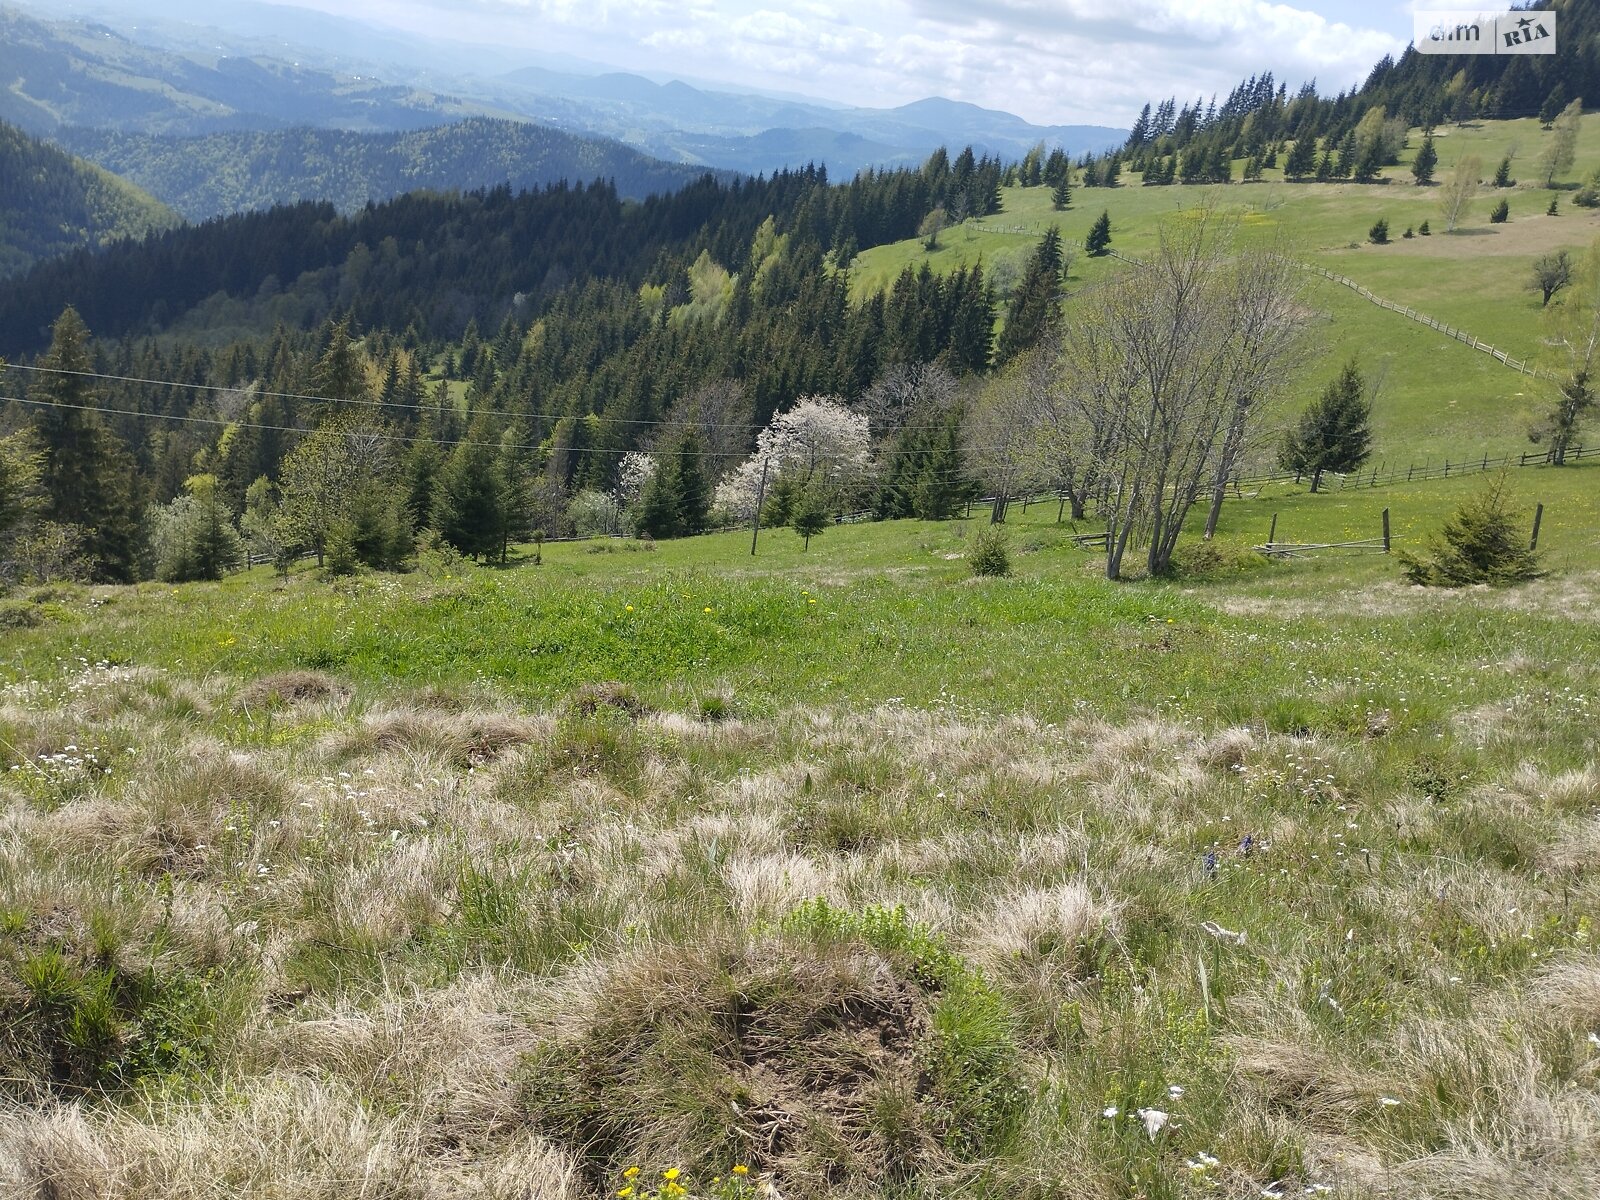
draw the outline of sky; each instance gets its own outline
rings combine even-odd
[[[739,86],[792,91],[847,104],[888,107],[935,94],[1013,112],[1039,124],[1129,124],[1144,102],[1176,94],[1181,101],[1222,92],[1251,74],[1268,69],[1292,87],[1312,77],[1326,93],[1357,84],[1384,53],[1398,53],[1410,38],[1412,4],[1399,0],[903,0],[307,0],[286,2],[428,35],[570,54],[636,71],[673,72]]]

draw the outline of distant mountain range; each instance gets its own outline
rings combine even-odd
[[[103,23],[33,18],[14,8],[0,8],[0,116],[42,135],[73,125],[170,136],[309,125],[372,132],[413,130],[478,115],[531,120],[581,136],[606,136],[668,161],[754,173],[817,162],[841,179],[866,166],[918,162],[940,145],[1013,158],[1041,141],[1079,155],[1120,145],[1128,131],[1104,126],[1035,126],[1009,113],[937,98],[890,109],[849,108],[806,98],[732,90],[605,69],[601,64],[423,38],[298,8],[244,3],[209,5],[193,0],[150,0],[150,16],[103,15]],[[93,11],[93,0],[78,0],[79,10]],[[52,17],[68,5],[51,3]]]
[[[58,131],[56,141],[138,185],[192,221],[309,198],[328,200],[345,213],[414,190],[448,191],[508,183],[515,192],[565,180],[576,184],[609,178],[624,198],[641,199],[650,194],[674,191],[706,173],[706,168],[665,162],[609,139],[579,137],[560,130],[523,121],[473,118],[461,122],[404,132],[373,133],[301,127],[288,130],[218,132],[184,138],[76,128]]]
[[[97,248],[117,239],[137,237],[180,224],[178,215],[133,185],[92,164],[30,137],[13,126],[0,123],[0,278],[21,274],[36,262],[86,245]]]

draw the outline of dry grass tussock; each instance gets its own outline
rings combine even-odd
[[[238,1094],[210,1101],[88,1112],[77,1106],[11,1114],[0,1123],[0,1196],[15,1200],[224,1200],[242,1196],[294,1196],[314,1200],[344,1200],[380,1196],[403,1200],[564,1200],[584,1195],[568,1157],[526,1130],[478,1146],[440,1143],[416,1113],[378,1114],[346,1081],[276,1074],[251,1083]]]
[[[1471,713],[1434,730],[1294,736],[1165,720],[1042,722],[885,706],[865,712],[801,709],[769,718],[655,710],[621,687],[590,688],[549,713],[526,713],[481,691],[372,698],[315,672],[196,684],[137,669],[6,691],[0,809],[0,1119],[0,1197],[576,1197],[615,1193],[624,1165],[680,1166],[700,1180],[745,1161],[789,1198],[991,1190],[1025,1199],[1345,1190],[1348,1195],[1592,1195],[1600,1133],[1600,970],[1593,957],[1600,784],[1589,733],[1549,717],[1549,700],[1503,701],[1480,744]],[[1140,1111],[1166,1112],[1171,1122],[1148,1133]]]
[[[1512,612],[1563,619],[1600,620],[1600,572],[1564,572],[1514,588],[1493,588],[1483,585],[1453,589],[1415,586],[1396,581],[1367,582],[1340,590],[1301,591],[1282,595],[1233,595],[1219,598],[1219,607],[1233,615],[1277,618],[1289,620],[1310,617],[1367,616],[1403,616],[1457,611],[1463,609]]]

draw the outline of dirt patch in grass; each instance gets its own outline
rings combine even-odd
[[[349,695],[348,687],[327,675],[313,670],[290,670],[258,678],[241,689],[235,699],[236,706],[245,709],[291,705],[304,702],[341,699]]]

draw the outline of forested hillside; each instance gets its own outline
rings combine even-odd
[[[239,131],[184,137],[77,128],[58,131],[55,141],[139,185],[192,221],[303,200],[326,200],[343,213],[414,190],[461,191],[507,184],[516,192],[560,181],[612,180],[621,197],[635,199],[680,188],[704,174],[705,169],[660,161],[613,140],[580,136],[524,122],[480,118],[407,132],[365,133],[305,127],[270,131]]]
[[[178,225],[178,215],[139,189],[92,164],[32,138],[13,126],[0,122],[0,277],[16,276],[38,261],[84,247],[99,248],[116,239],[141,237],[152,231]]]
[[[1378,166],[1394,164],[1396,155],[1385,151],[1363,164],[1364,153],[1373,149],[1374,133],[1388,120],[1394,150],[1407,127],[1433,128],[1446,122],[1537,117],[1547,126],[1574,99],[1600,100],[1600,58],[1593,49],[1600,34],[1600,7],[1587,0],[1541,0],[1528,10],[1555,10],[1562,53],[1545,55],[1424,55],[1409,46],[1398,61],[1387,55],[1377,63],[1361,87],[1320,96],[1311,80],[1293,94],[1268,71],[1242,82],[1219,104],[1216,97],[1189,102],[1177,97],[1145,106],[1121,151],[1103,156],[1096,167],[1115,162],[1145,174],[1144,184],[1228,182],[1231,160],[1244,160],[1244,178],[1257,180],[1293,142],[1313,147],[1319,140],[1329,157],[1297,163],[1292,178],[1356,178],[1358,182],[1374,182]]]
[[[845,186],[831,186],[822,170],[781,173],[772,179],[723,182],[707,177],[690,187],[637,204],[624,202],[610,184],[558,185],[518,195],[505,186],[458,197],[415,193],[341,217],[330,204],[307,203],[214,221],[93,254],[81,253],[42,265],[0,298],[0,354],[36,349],[64,305],[74,304],[99,336],[114,338],[164,329],[204,302],[207,311],[190,315],[187,326],[268,331],[278,321],[304,330],[338,308],[363,328],[415,329],[427,336],[457,337],[472,320],[494,329],[510,314],[526,320],[568,288],[575,296],[589,280],[680,289],[686,268],[701,252],[737,274],[759,226],[769,217],[800,246],[847,263],[859,249],[914,235],[932,210],[982,214],[997,209],[1000,163],[963,152],[953,162],[940,151],[922,170],[864,174]]]

